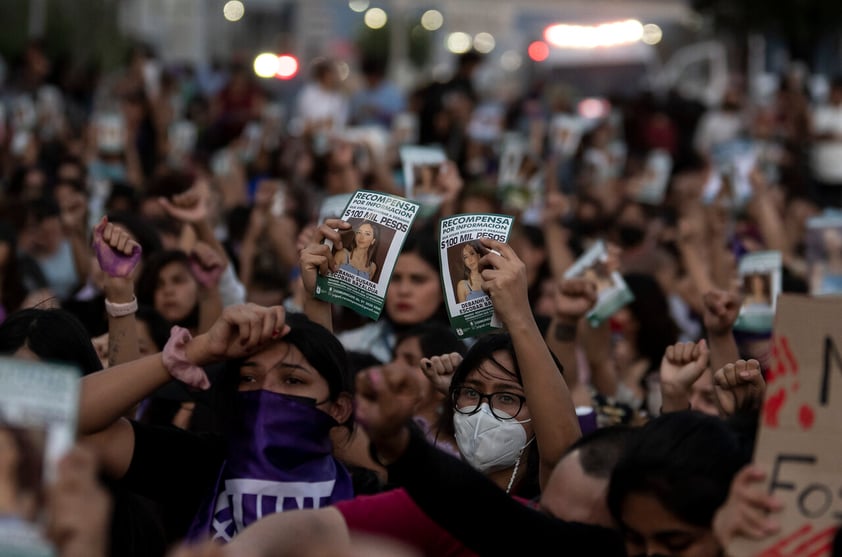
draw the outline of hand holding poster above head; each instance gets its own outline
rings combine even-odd
[[[778,533],[770,532],[753,540],[745,536],[736,536],[728,546],[728,554],[736,557],[829,556],[842,511],[842,454],[839,450],[839,440],[842,433],[842,416],[839,402],[842,398],[842,340],[837,318],[842,310],[842,300],[812,298],[794,295],[782,295],[777,304],[771,350],[771,366],[766,370],[767,392],[761,413],[761,422],[754,453],[753,466],[763,472],[762,491],[780,501],[784,509],[774,519],[780,527]]]
[[[592,327],[597,327],[622,307],[635,299],[619,272],[609,267],[609,254],[603,241],[599,240],[565,272],[564,278],[587,278],[596,284],[598,296],[596,306],[585,316]]]
[[[341,244],[331,241],[331,260],[327,269],[321,270],[315,285],[315,298],[346,306],[363,315],[374,319],[378,318],[382,310],[392,271],[405,239],[410,230],[420,208],[419,204],[397,196],[365,190],[360,190],[354,193],[341,215],[341,220],[349,224],[348,230],[341,231]],[[334,272],[324,273],[331,268]]]
[[[767,251],[747,254],[741,258],[738,270],[744,292],[742,308],[733,329],[762,333],[771,331],[777,298],[781,290],[782,257],[781,253],[776,251]]]
[[[507,242],[514,218],[507,215],[483,214],[460,214],[440,220],[440,259],[445,298],[451,325],[460,337],[476,335],[500,327],[494,316],[494,306],[488,292],[483,287],[491,264],[487,256],[493,252],[481,239],[486,238],[501,242]],[[497,252],[504,261],[509,260]]]
[[[421,203],[422,216],[429,216],[435,214],[444,199],[445,193],[440,184],[439,175],[447,158],[443,149],[439,147],[419,146],[401,146],[400,151],[400,157],[402,162],[406,197]]]
[[[842,216],[835,214],[824,214],[807,220],[806,254],[808,266],[808,281],[810,294],[816,296],[842,294]]]
[[[54,481],[58,461],[71,447],[75,439],[79,394],[79,372],[72,367],[0,357],[0,436],[4,448],[0,452],[12,452],[0,460],[14,469],[0,470],[0,482],[14,482],[0,487],[1,492],[14,494],[12,498],[0,504],[0,555],[31,557],[53,555],[53,551],[45,538],[44,525],[44,510],[39,505],[44,499],[46,486]],[[28,463],[25,469],[19,465],[20,461]]]

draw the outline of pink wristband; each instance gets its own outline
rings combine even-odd
[[[210,381],[202,368],[189,361],[186,356],[185,347],[192,337],[187,329],[174,325],[171,330],[170,337],[162,353],[162,358],[164,366],[172,377],[189,386],[203,390],[207,390],[210,386]]]

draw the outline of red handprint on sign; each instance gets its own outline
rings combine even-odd
[[[776,429],[779,425],[779,415],[787,400],[788,394],[797,392],[799,388],[798,374],[799,366],[786,336],[774,336],[771,343],[771,366],[767,373],[767,385],[771,394],[767,397],[763,410],[764,426]],[[808,404],[804,404],[799,408],[798,417],[799,423],[805,431],[811,429],[815,420],[814,410]]]
[[[829,555],[833,544],[833,539],[837,528],[833,526],[816,532],[812,524],[804,524],[799,529],[776,542],[776,543],[758,554],[757,557],[821,557]]]

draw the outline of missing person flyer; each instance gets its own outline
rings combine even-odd
[[[330,276],[318,276],[315,293],[318,299],[345,306],[371,319],[377,319],[382,311],[390,278],[406,237],[419,211],[420,204],[394,195],[360,189],[353,195],[339,218],[352,224],[352,229],[342,233],[342,249],[333,251],[338,270]]]
[[[634,296],[619,272],[611,270],[608,264],[608,254],[603,241],[599,240],[570,267],[565,274],[563,278],[585,278],[593,281],[597,287],[597,302],[593,309],[585,316],[591,327],[598,327],[607,319],[621,308],[634,300]]]
[[[74,445],[79,399],[79,373],[74,367],[0,357],[0,458],[0,468],[6,466],[8,470],[0,470],[0,482],[12,482],[0,488],[11,496],[0,501],[0,555],[19,557],[51,556],[55,553],[43,534],[44,514],[38,503],[45,500],[47,486],[55,479],[57,461]]]
[[[778,251],[751,252],[739,260],[738,271],[742,284],[743,296],[743,304],[734,326],[735,330],[759,333],[766,333],[771,332],[776,308],[776,302],[782,286],[782,254]]]
[[[810,294],[814,296],[842,295],[842,215],[829,213],[809,218],[806,225],[806,255],[808,267],[808,280]]]
[[[502,242],[507,242],[514,220],[513,216],[494,214],[460,214],[445,218],[440,221],[440,258],[443,286],[451,325],[459,337],[471,337],[502,326],[495,317],[491,299],[481,287],[482,281],[480,260],[488,251],[478,239],[485,237]]]
[[[446,154],[442,148],[437,146],[427,146],[407,145],[400,148],[399,152],[402,163],[406,197],[421,203],[421,217],[426,218],[435,214],[441,205],[444,195],[439,178],[439,174],[443,165],[447,160]]]

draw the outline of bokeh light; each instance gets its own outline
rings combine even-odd
[[[447,37],[446,44],[447,49],[452,53],[459,54],[467,52],[471,49],[472,43],[472,37],[468,33],[462,32],[453,32]]]
[[[622,21],[604,23],[597,25],[585,25],[557,24],[547,27],[544,33],[545,40],[556,47],[576,49],[588,49],[614,46],[633,43],[641,40],[644,33],[643,25],[637,20],[631,19]]]
[[[253,65],[254,71],[257,76],[263,78],[270,78],[274,76],[278,70],[279,66],[279,59],[277,55],[273,53],[264,52],[255,57]]]
[[[367,10],[370,4],[369,0],[349,0],[348,5],[351,10],[357,12],[361,13]]]
[[[663,35],[662,29],[656,24],[647,24],[643,26],[643,34],[641,40],[646,44],[651,45],[655,45],[661,42]]]
[[[494,50],[496,43],[494,36],[487,32],[479,32],[473,39],[473,45],[474,49],[481,53],[487,54]]]
[[[423,28],[429,31],[435,31],[442,27],[444,20],[443,15],[437,10],[431,9],[424,13],[421,18],[421,24]]]
[[[239,21],[243,17],[245,10],[243,2],[239,0],[230,0],[223,5],[223,14],[226,20],[233,22]]]
[[[516,51],[512,50],[508,50],[502,54],[500,61],[501,66],[504,70],[509,71],[516,71],[521,67],[522,63],[522,56]]]
[[[288,55],[282,55],[277,57],[277,62],[275,76],[281,79],[289,79],[293,77],[297,74],[299,67],[298,61],[294,56]]]
[[[531,59],[536,62],[541,62],[546,60],[549,56],[549,46],[545,42],[541,41],[533,41],[529,46],[527,51],[530,58]]]
[[[384,10],[380,8],[372,8],[367,10],[364,17],[364,21],[367,26],[372,29],[379,29],[385,26],[388,20],[388,16]]]

